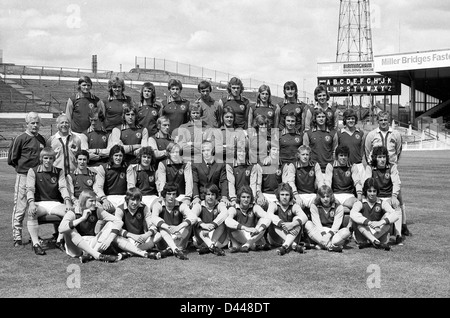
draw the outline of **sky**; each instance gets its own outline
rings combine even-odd
[[[281,85],[291,80],[297,83],[299,89],[312,93],[317,83],[317,62],[336,62],[338,28],[340,1],[336,0],[313,1],[309,0],[97,0],[86,1],[2,0],[0,8],[0,48],[3,52],[3,62],[24,65],[67,67],[91,69],[92,55],[97,55],[98,70],[127,71],[135,66],[135,57],[145,57],[163,59],[219,71],[245,78],[249,78]],[[450,48],[450,0],[373,0],[370,2],[373,54],[378,55]]]

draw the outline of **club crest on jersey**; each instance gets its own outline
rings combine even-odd
[[[243,112],[245,109],[245,105],[240,105],[240,108]]]
[[[276,175],[279,176],[282,174],[281,170],[279,169],[276,170]]]
[[[182,111],[183,109],[183,112],[186,108],[186,106],[185,105],[181,105],[180,107]]]
[[[183,169],[179,169],[178,172],[179,175],[181,175],[185,172],[184,171]]]
[[[93,181],[90,179],[89,178],[86,182],[86,183],[90,188],[93,184]]]
[[[119,177],[122,179],[126,178],[125,177],[125,173],[121,172],[123,173],[120,173]]]
[[[335,215],[335,211],[333,210],[331,210],[329,214],[330,217],[334,217]]]
[[[91,214],[88,219],[88,222],[91,223],[96,223],[96,221],[97,221],[95,216]]]
[[[93,103],[89,103],[89,105],[88,105],[91,110],[94,108],[94,104]]]
[[[141,212],[137,212],[139,213],[136,213],[136,219],[140,220],[144,217],[143,216]]]
[[[51,177],[50,181],[52,184],[56,184],[57,180],[57,178],[55,177]]]
[[[123,109],[128,107],[128,105],[129,104],[125,103],[121,105],[123,106],[122,107]]]
[[[379,213],[381,210],[381,208],[378,204],[375,208],[375,212]]]
[[[346,177],[350,177],[351,176],[351,172],[350,171],[346,171],[345,174]]]
[[[328,111],[327,113],[327,117],[331,118],[333,114],[331,113],[333,112]]]
[[[390,174],[388,171],[385,175],[385,179],[390,179]]]
[[[252,216],[253,218],[254,212],[253,214],[253,210],[247,211],[247,214],[246,215],[251,218]],[[243,212],[241,213],[245,215]]]
[[[356,133],[355,138],[359,140],[361,137],[358,133],[357,135]]]
[[[312,170],[309,172],[309,176],[312,177],[313,177],[315,173],[314,170]]]
[[[301,110],[298,106],[295,110],[295,111],[297,114],[301,113]]]
[[[269,116],[267,117],[272,117],[273,116],[273,112],[272,111],[268,111],[267,115]]]
[[[43,144],[39,144],[40,149],[42,150],[44,147],[44,145]]]
[[[330,142],[331,141],[331,137],[329,136],[325,136],[325,140],[326,142]]]
[[[139,138],[139,140],[142,136],[143,135],[139,132],[136,133],[136,138]]]
[[[149,176],[148,178],[149,182],[154,182],[154,176]]]
[[[297,137],[295,137],[295,142],[298,143],[300,142],[300,139]]]
[[[152,113],[153,116],[157,116],[157,111],[155,110],[153,110]]]
[[[246,170],[245,173],[247,177],[250,176],[250,170]]]
[[[102,141],[105,142],[107,141],[107,137],[106,136],[102,136]]]

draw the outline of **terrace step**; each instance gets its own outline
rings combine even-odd
[[[31,91],[28,90],[21,85],[16,83],[15,81],[6,79],[4,82],[24,96],[37,102],[38,101],[42,101],[42,98],[41,98],[37,96]]]

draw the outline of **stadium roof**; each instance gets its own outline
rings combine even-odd
[[[444,50],[436,50],[417,52],[374,56],[374,68],[377,73],[388,76],[406,85],[422,92],[438,99],[445,101],[450,99],[450,49]]]

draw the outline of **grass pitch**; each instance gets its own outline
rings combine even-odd
[[[389,253],[371,248],[359,250],[353,240],[342,253],[332,253],[325,251],[309,251],[305,254],[290,253],[282,257],[278,256],[274,250],[257,252],[229,254],[222,258],[211,254],[200,255],[190,250],[188,262],[171,257],[157,261],[133,257],[117,263],[110,264],[93,261],[83,265],[56,249],[48,249],[46,257],[34,255],[30,243],[21,248],[14,248],[12,243],[11,219],[15,173],[5,160],[0,161],[0,208],[0,298],[26,297],[85,298],[186,298],[194,300],[201,298],[260,298],[264,299],[299,298],[449,298],[450,274],[448,229],[450,222],[448,181],[450,177],[449,161],[450,151],[412,151],[402,153],[399,169],[407,210],[408,226],[413,235],[407,238],[404,246],[394,246]],[[50,237],[53,230],[52,225],[42,225],[40,231],[42,238]],[[29,237],[25,223],[23,241],[27,242]]]

